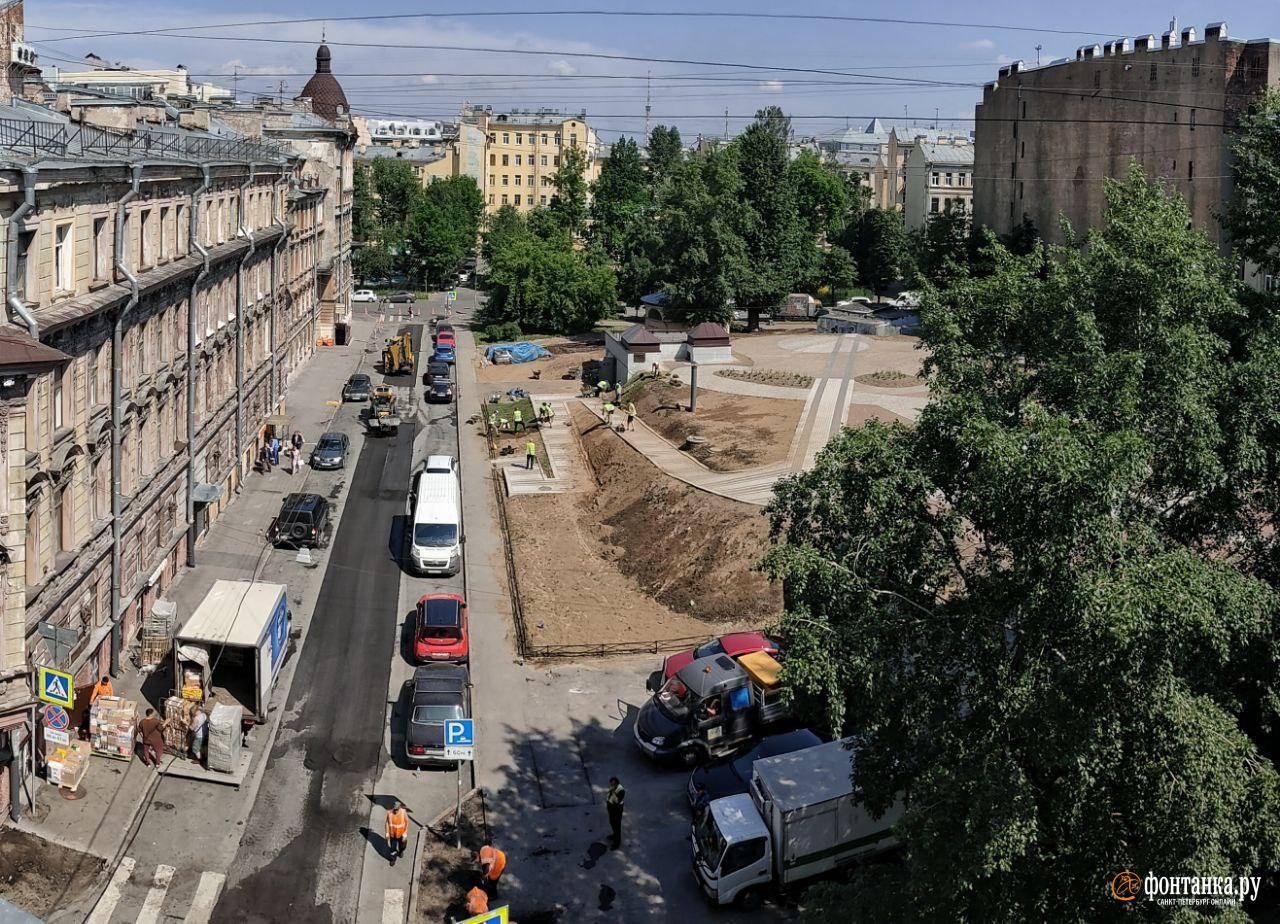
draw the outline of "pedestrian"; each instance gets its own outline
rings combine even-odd
[[[465,913],[470,917],[487,913],[489,909],[488,895],[483,887],[483,877],[480,883],[476,885],[466,893]]]
[[[305,441],[300,431],[295,431],[291,438],[291,443],[295,451],[296,452],[301,450]]]
[[[144,717],[139,724],[139,730],[142,740],[142,762],[154,769],[158,769],[159,762],[164,756],[164,742],[161,730],[161,721],[152,708],[147,708]]]
[[[521,431],[525,429],[525,424],[523,417],[522,409],[518,407],[513,409],[513,432]]]
[[[552,406],[549,402],[544,402],[545,416],[548,423],[554,420],[555,412]]]
[[[263,474],[268,474],[271,470],[270,451],[268,445],[264,443],[259,451],[258,458],[260,468]]]
[[[296,447],[293,449],[292,470],[293,475],[301,472],[303,467],[303,453],[301,447]]]
[[[390,854],[390,865],[394,866],[398,858],[403,857],[406,848],[408,828],[408,812],[402,802],[396,801],[393,808],[386,813],[385,835]]]
[[[635,405],[633,401],[629,401],[626,407],[626,413],[627,419],[625,428],[629,431],[633,429],[635,419],[637,414]]]
[[[507,864],[507,858],[505,852],[487,844],[478,851],[478,861],[481,872],[482,881],[489,899],[497,899],[499,882]]]
[[[272,465],[278,466],[279,462],[281,447],[281,442],[279,438],[273,435],[270,442],[270,461]]]
[[[614,412],[616,409],[612,403],[604,403],[603,408],[606,425],[610,428],[612,428],[612,419]]]
[[[526,461],[525,470],[533,470],[536,459],[537,449],[535,441],[527,440],[525,447]]]
[[[609,779],[609,787],[606,794],[606,805],[612,837],[612,850],[620,849],[621,841],[622,821],[624,810],[626,791],[616,776]]]
[[[207,716],[203,709],[197,709],[193,714],[189,728],[191,735],[191,755],[198,763],[203,761],[207,731]]]

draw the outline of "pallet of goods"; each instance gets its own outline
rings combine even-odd
[[[144,668],[157,666],[166,658],[172,647],[171,639],[176,615],[176,604],[170,601],[160,600],[155,602],[142,631],[141,664]]]
[[[47,779],[50,784],[72,791],[78,788],[88,768],[91,750],[88,742],[72,741],[69,745],[56,748],[48,757],[46,761]]]
[[[190,747],[190,730],[193,717],[201,707],[198,702],[177,697],[168,697],[164,704],[164,720],[162,731],[165,745],[168,750],[184,754]]]
[[[242,742],[242,725],[243,709],[237,705],[223,704],[214,707],[208,720],[207,763],[209,769],[229,773],[234,772],[238,767]]]
[[[137,730],[137,703],[117,696],[99,696],[90,709],[90,743],[95,754],[125,761],[132,760]]]

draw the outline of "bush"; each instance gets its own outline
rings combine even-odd
[[[516,341],[522,338],[522,331],[520,325],[516,322],[505,322],[507,323],[489,324],[482,328],[480,332],[480,338],[482,342],[491,343],[502,343]]]

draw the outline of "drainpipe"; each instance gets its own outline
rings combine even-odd
[[[272,307],[269,317],[270,387],[271,410],[274,415],[278,410],[278,380],[277,363],[278,341],[278,313],[280,309],[278,277],[281,251],[286,247],[288,230],[285,218],[286,199],[283,194],[283,186],[292,179],[284,170],[283,164],[281,175],[274,185],[275,211],[274,222],[282,233],[273,246],[271,257],[271,287]]]
[[[25,216],[35,210],[36,185],[38,173],[37,168],[25,165],[22,169],[24,188],[24,200],[10,216],[7,246],[7,273],[6,300],[8,305],[25,325],[30,336],[35,340],[39,341],[39,330],[38,323],[18,294],[19,282],[17,274],[20,241]]]
[[[211,175],[209,166],[201,163],[202,183],[192,193],[189,215],[189,255],[193,250],[202,256],[203,264],[191,283],[188,307],[186,390],[187,478],[186,506],[187,538],[187,566],[195,567],[197,533],[194,494],[195,486],[196,416],[197,320],[197,297],[200,285],[209,273],[209,253],[199,240],[199,222],[201,197],[211,187]]]
[[[122,591],[121,568],[123,518],[122,513],[122,452],[123,383],[122,379],[123,331],[125,317],[139,302],[139,282],[125,260],[124,230],[127,204],[139,194],[142,169],[141,163],[130,166],[131,176],[130,188],[117,204],[113,252],[115,270],[128,282],[130,289],[129,299],[117,311],[113,326],[112,341],[112,381],[111,385],[112,413],[112,535],[111,562],[112,628],[110,639],[110,674],[116,677],[119,672],[119,659],[122,640]]]
[[[244,352],[243,334],[245,305],[244,288],[244,267],[256,249],[254,239],[247,226],[246,205],[246,194],[254,179],[256,165],[250,162],[248,177],[240,189],[238,203],[239,226],[237,236],[248,241],[248,248],[241,258],[236,275],[236,300],[237,308],[235,333],[236,341],[235,369],[236,373],[235,442],[238,476],[238,481],[243,478],[243,456],[244,426],[243,422]]]

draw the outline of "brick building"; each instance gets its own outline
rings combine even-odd
[[[1280,85],[1280,43],[1267,39],[1245,41],[1228,38],[1225,24],[1215,23],[1198,39],[1194,28],[1137,37],[1077,48],[1075,56],[1030,69],[1020,60],[1000,69],[997,81],[987,84],[976,112],[974,220],[1004,235],[1028,218],[1048,241],[1062,241],[1060,218],[1065,218],[1078,233],[1099,225],[1103,213],[1105,179],[1123,177],[1134,160],[1186,200],[1197,226],[1219,240],[1224,236],[1217,217],[1230,200],[1231,131],[1254,97],[1266,88]]]

